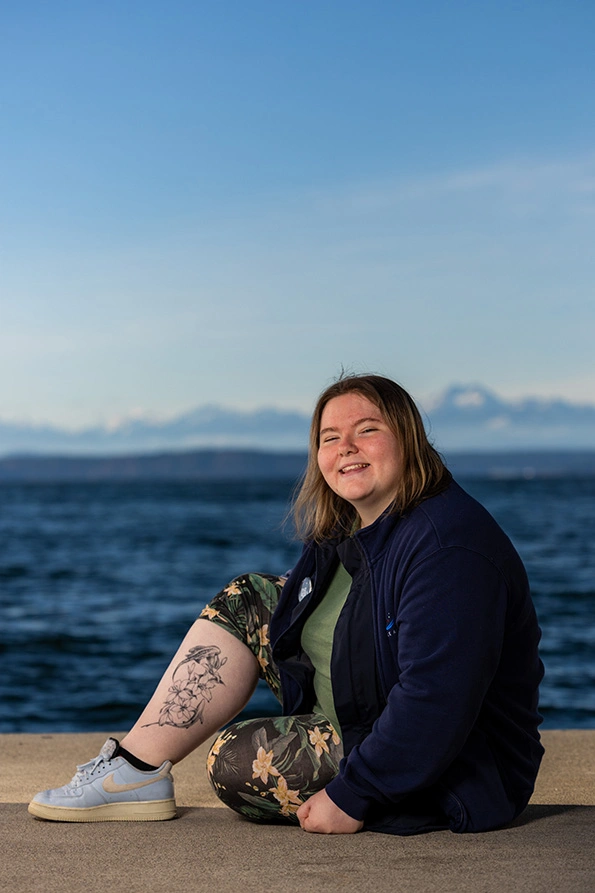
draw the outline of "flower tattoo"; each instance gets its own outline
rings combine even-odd
[[[220,649],[215,646],[196,646],[189,651],[184,659],[177,665],[172,675],[172,683],[169,688],[168,697],[161,709],[158,721],[144,725],[167,725],[179,728],[189,728],[198,721],[203,723],[204,708],[212,698],[212,690],[215,686],[224,684],[219,672],[220,668],[227,662],[227,658],[220,656]]]

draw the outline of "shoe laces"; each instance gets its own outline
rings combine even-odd
[[[110,763],[101,753],[97,757],[85,764],[77,766],[77,771],[71,781],[69,786],[74,787],[78,787],[85,782],[92,775],[99,766],[101,764],[105,762]]]

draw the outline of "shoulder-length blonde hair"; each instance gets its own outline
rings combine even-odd
[[[429,442],[420,413],[410,395],[396,382],[378,375],[363,374],[342,376],[319,396],[311,421],[308,464],[300,487],[292,507],[293,518],[298,536],[305,541],[313,540],[320,542],[334,535],[351,532],[358,518],[356,509],[329,488],[318,466],[319,433],[323,410],[331,399],[355,391],[364,396],[380,410],[383,418],[398,440],[403,454],[403,471],[394,500],[388,511],[404,513],[426,499],[439,493],[448,486],[451,476],[439,454]]]

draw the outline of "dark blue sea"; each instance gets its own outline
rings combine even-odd
[[[275,480],[238,482],[166,481],[31,483],[0,484],[0,732],[53,732],[127,729],[135,720],[186,631],[209,598],[235,576],[246,571],[283,572],[292,566],[301,550],[283,523],[293,483]],[[493,514],[512,539],[526,564],[542,629],[542,656],[546,669],[541,705],[545,728],[595,728],[595,479],[460,480]],[[246,715],[271,712],[276,703],[264,687],[258,687]]]

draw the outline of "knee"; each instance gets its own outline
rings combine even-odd
[[[249,751],[250,741],[245,741],[246,735],[240,724],[233,724],[226,728],[218,737],[212,746],[207,757],[207,772],[214,791],[219,798],[229,806],[230,797],[234,798],[245,786],[250,777],[251,765],[245,765]]]

